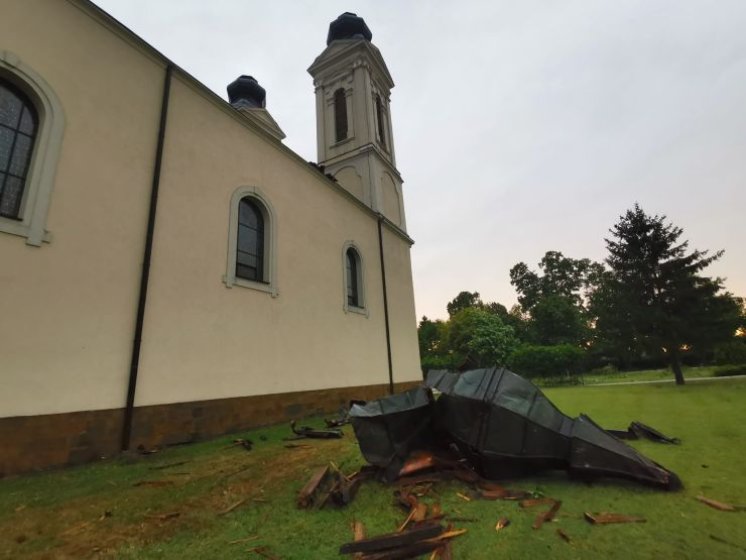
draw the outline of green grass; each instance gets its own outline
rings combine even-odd
[[[232,438],[173,448],[144,459],[118,459],[84,467],[0,481],[0,558],[35,558],[218,559],[259,558],[246,550],[263,544],[282,559],[336,559],[339,545],[351,539],[350,523],[354,518],[363,522],[370,536],[392,531],[404,516],[392,501],[392,487],[366,482],[352,505],[340,510],[304,511],[295,508],[295,495],[315,467],[334,461],[347,473],[363,464],[350,428],[341,441],[308,441],[309,448],[285,449],[282,439],[290,430],[281,426],[246,434],[257,444],[251,452],[230,445]],[[463,500],[456,495],[468,490],[460,483],[440,483],[434,496],[449,514],[478,520],[456,524],[469,532],[453,541],[456,559],[527,558],[746,558],[746,512],[725,513],[710,508],[693,499],[699,494],[734,504],[746,504],[746,474],[744,470],[746,426],[746,379],[676,386],[672,384],[551,388],[543,390],[563,412],[574,416],[584,411],[606,428],[625,428],[631,420],[640,420],[683,440],[679,447],[634,441],[641,452],[679,474],[686,488],[678,493],[666,493],[624,482],[605,481],[589,485],[569,480],[562,472],[508,482],[511,487],[540,492],[564,502],[556,521],[536,530],[530,529],[536,510],[521,510],[515,502]],[[647,523],[596,527],[582,520],[583,511],[609,511],[647,517]],[[174,484],[160,488],[132,486],[141,480],[170,480]],[[500,516],[510,517],[512,524],[497,534],[493,527]],[[245,497],[247,502],[224,516],[218,513]],[[181,516],[165,521],[153,516],[177,510]],[[569,545],[556,536],[560,527],[573,539]],[[255,541],[233,544],[229,542],[258,535]],[[182,461],[186,464],[164,469],[151,468]],[[731,542],[724,545],[710,536]],[[101,519],[104,510],[113,514]]]

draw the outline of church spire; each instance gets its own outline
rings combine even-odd
[[[317,58],[308,70],[314,79],[316,98],[318,161],[345,188],[374,210],[381,213],[404,230],[405,223],[402,193],[402,180],[396,166],[390,111],[390,93],[394,83],[379,50],[372,43],[372,33],[362,18],[346,11],[330,24],[327,39],[327,47]]]

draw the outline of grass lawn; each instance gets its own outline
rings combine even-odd
[[[287,449],[282,438],[290,434],[286,425],[241,434],[256,442],[252,452],[231,445],[232,437],[189,446],[175,447],[144,458],[122,458],[74,469],[0,480],[0,558],[246,559],[261,557],[247,550],[263,544],[281,559],[336,559],[339,545],[350,540],[352,519],[363,521],[369,536],[392,531],[404,516],[392,503],[392,488],[373,482],[364,484],[354,502],[345,509],[314,511],[296,510],[294,497],[314,468],[334,461],[345,472],[356,470],[363,463],[350,427],[342,440],[293,442],[307,446]],[[606,428],[625,428],[630,420],[640,420],[682,440],[680,447],[634,441],[635,448],[679,474],[686,488],[681,492],[667,493],[624,482],[607,481],[590,485],[568,480],[563,473],[512,481],[510,487],[540,492],[563,502],[556,521],[536,530],[530,529],[536,510],[521,510],[515,502],[463,500],[456,495],[467,488],[459,483],[439,483],[428,499],[439,501],[447,514],[476,520],[455,524],[469,531],[453,542],[456,559],[527,558],[746,558],[746,512],[720,512],[693,499],[699,494],[734,504],[746,504],[746,379],[677,386],[670,384],[609,387],[546,388],[545,393],[567,414],[585,412]],[[593,527],[581,518],[584,511],[605,511],[644,516],[647,523]],[[513,524],[496,534],[493,527],[500,516],[509,517]],[[555,529],[562,528],[572,539],[569,544],[559,538]],[[254,536],[255,540],[233,543]]]

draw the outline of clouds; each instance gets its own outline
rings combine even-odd
[[[710,269],[713,274],[729,277],[728,288],[746,296],[746,264],[738,235],[746,205],[746,112],[742,108],[746,93],[746,7],[741,1],[605,1],[449,2],[442,1],[294,2],[97,0],[102,7],[224,97],[226,85],[241,73],[253,74],[268,91],[267,106],[287,134],[286,144],[308,159],[316,159],[313,87],[305,70],[324,47],[328,23],[343,11],[354,11],[365,18],[397,84],[391,96],[397,163],[404,178],[408,229],[417,242],[412,252],[418,315],[444,316],[446,302],[462,289],[479,290],[485,299],[515,302],[507,271],[519,260],[533,265],[550,248],[575,257],[604,258],[603,237],[619,215],[638,200],[648,213],[663,213],[684,229],[694,248],[726,249],[726,256]]]

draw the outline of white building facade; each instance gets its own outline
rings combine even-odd
[[[0,322],[0,475],[87,461],[129,448],[186,442],[335,409],[352,398],[372,398],[420,380],[410,253],[400,175],[396,169],[390,111],[391,77],[361,18],[346,13],[331,24],[328,46],[310,68],[317,95],[319,166],[309,164],[282,144],[283,133],[265,107],[263,89],[250,77],[242,76],[229,86],[229,104],[87,0],[31,0],[12,3],[0,19]]]

